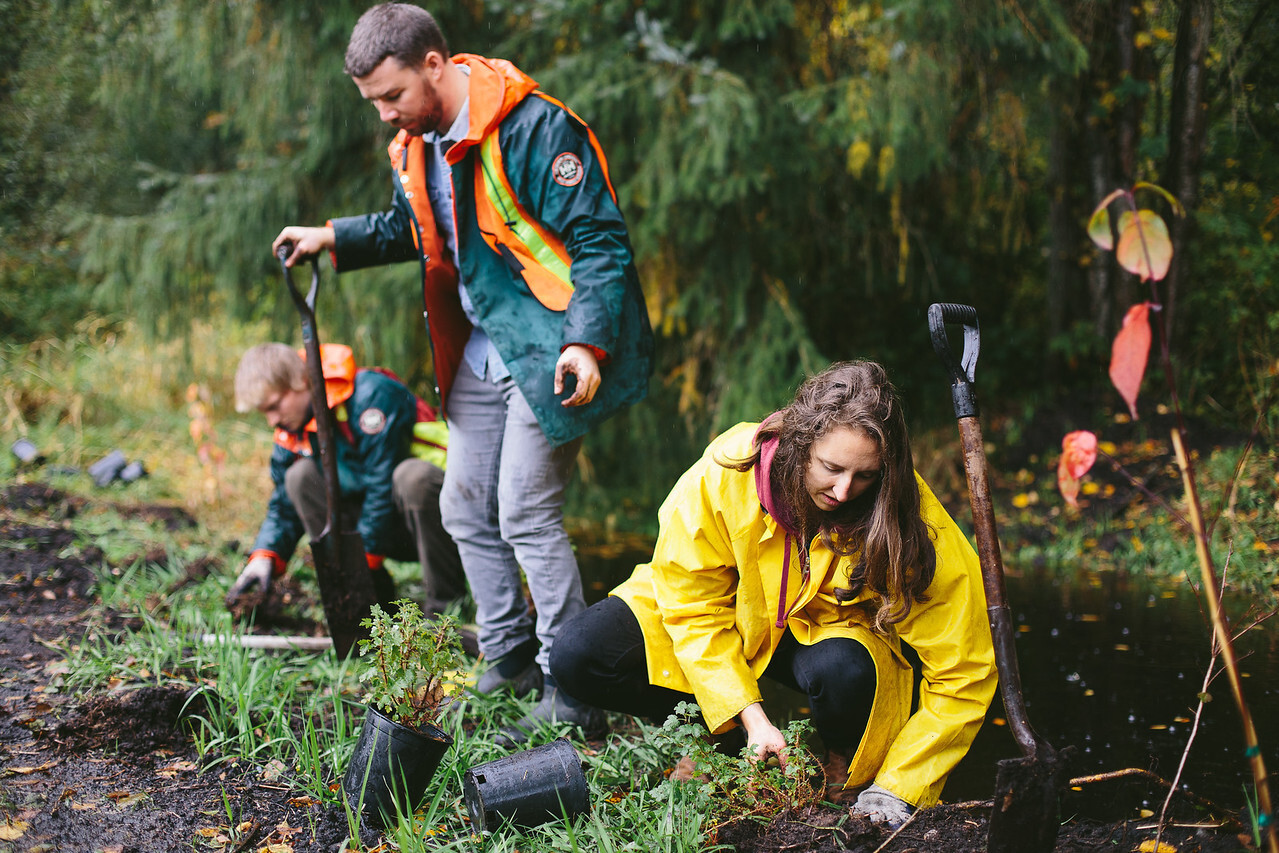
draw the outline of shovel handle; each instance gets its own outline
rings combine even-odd
[[[308,293],[303,295],[293,282],[291,271],[286,262],[293,251],[295,245],[287,240],[278,247],[275,254],[279,261],[290,294],[299,311],[312,327],[314,326],[314,311],[319,282],[319,271],[318,258],[314,256],[309,259],[312,266],[312,276],[311,285]],[[304,336],[308,330],[304,323]]]
[[[334,435],[337,429],[332,413],[328,407],[321,352],[314,311],[319,282],[319,266],[317,257],[311,257],[312,277],[309,292],[304,296],[293,282],[291,271],[286,262],[295,245],[287,240],[277,248],[276,253],[290,294],[301,316],[303,339],[308,379],[311,387],[312,413],[316,423],[321,470],[324,476],[328,506],[327,524],[319,539],[331,542],[335,553],[340,553],[341,546],[338,513],[340,490]]]
[[[980,329],[976,310],[972,306],[950,303],[934,303],[928,310],[929,329],[934,348],[951,377],[953,402],[957,418],[974,417],[979,413],[973,385],[976,365],[980,348]],[[957,360],[950,346],[946,330],[947,323],[958,323],[963,325],[963,348],[961,360]]]
[[[1044,746],[1027,721],[1014,642],[1015,636],[1006,599],[1003,564],[987,473],[987,463],[973,384],[980,343],[980,335],[977,311],[971,306],[948,303],[935,303],[928,310],[930,332],[936,351],[951,376],[953,402],[958,423],[973,519],[974,530],[1003,701],[1012,735],[1026,756],[1038,755]],[[949,344],[945,328],[947,323],[962,323],[964,331],[963,356],[957,361]]]

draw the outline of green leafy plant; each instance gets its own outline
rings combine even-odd
[[[700,720],[696,706],[680,702],[675,712],[654,735],[655,745],[673,755],[687,755],[704,779],[696,785],[698,799],[697,810],[707,815],[715,826],[742,818],[768,823],[785,812],[816,803],[819,797],[812,781],[821,770],[817,759],[804,743],[812,725],[807,719],[792,720],[782,732],[787,743],[785,767],[774,761],[757,761],[748,745],[736,756],[718,751]],[[675,785],[688,785],[668,780],[662,784],[673,797]]]
[[[360,655],[369,657],[369,666],[360,675],[360,682],[366,685],[364,701],[404,726],[418,728],[435,722],[446,696],[445,685],[447,676],[463,665],[462,643],[454,621],[445,615],[426,619],[417,603],[407,599],[396,602],[397,611],[393,616],[374,604],[370,616],[360,623],[371,632],[368,639],[359,640]]]

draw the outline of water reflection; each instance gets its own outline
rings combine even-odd
[[[1055,747],[1075,746],[1072,777],[1136,767],[1172,780],[1185,747],[1208,660],[1210,631],[1190,585],[1162,583],[1110,573],[1069,576],[1045,570],[1007,578],[1008,599],[1018,633],[1017,647],[1028,714],[1034,730]],[[1252,790],[1251,775],[1244,754],[1242,729],[1224,674],[1211,683],[1203,717],[1182,776],[1182,786],[1197,795],[1233,809],[1243,806],[1243,789]],[[1279,628],[1267,624],[1244,635],[1235,643],[1245,677],[1244,687],[1269,771],[1279,767]],[[943,798],[948,802],[990,798],[996,760],[1020,756],[997,698],[972,749],[950,777]],[[586,546],[578,550],[589,602],[597,601],[649,556],[648,543],[639,541],[620,546]],[[1125,808],[1159,808],[1163,795],[1149,785],[1130,783],[1122,793]],[[775,715],[803,713],[801,698],[787,690],[767,688],[764,699]],[[1227,593],[1228,607],[1240,595]],[[1246,623],[1237,615],[1236,630]]]

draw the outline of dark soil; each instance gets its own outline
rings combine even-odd
[[[325,809],[278,779],[262,779],[257,768],[237,764],[219,765],[204,772],[182,718],[201,712],[200,699],[192,701],[183,691],[154,687],[106,692],[78,701],[59,688],[66,661],[51,643],[81,637],[92,619],[110,631],[128,627],[120,615],[93,608],[89,590],[104,561],[100,550],[80,542],[67,520],[75,517],[76,502],[49,488],[26,485],[9,488],[0,499],[5,507],[45,512],[49,525],[21,523],[0,517],[0,660],[0,808],[9,840],[0,840],[0,850],[68,853],[191,850],[248,851],[283,842],[299,853],[335,850],[347,835],[345,817],[335,809]],[[160,506],[144,516],[166,522],[189,515]],[[208,572],[209,564],[196,561],[188,573]],[[144,556],[155,563],[168,558],[156,551]]]
[[[200,762],[184,720],[201,712],[201,701],[180,690],[155,687],[110,690],[85,698],[69,697],[60,686],[66,663],[54,642],[80,638],[91,622],[111,632],[131,627],[120,615],[92,606],[91,586],[104,561],[100,550],[78,539],[72,522],[83,504],[45,486],[17,485],[0,493],[0,505],[36,514],[37,521],[19,522],[0,512],[0,808],[8,840],[0,840],[0,851],[154,851],[199,849],[235,853],[284,845],[298,853],[335,851],[347,836],[346,820],[337,808],[321,806],[280,778],[243,764]],[[933,850],[961,853],[986,850],[989,802],[942,806],[921,812],[896,834],[831,807],[817,807],[786,815],[766,826],[744,820],[719,828],[716,840],[738,851],[883,851],[887,853]],[[1066,800],[1056,851],[1133,850],[1154,836],[1153,821],[1080,819],[1082,800]],[[1181,853],[1246,850],[1237,822],[1211,826],[1188,796],[1178,807],[1177,821],[1201,826],[1166,829],[1162,839]],[[318,625],[265,625],[298,590],[281,583],[256,616],[261,629],[316,634]],[[222,558],[214,556],[191,564],[177,587],[198,579]],[[185,513],[155,507],[148,518],[183,519]],[[155,563],[168,556],[159,549],[142,556]],[[1096,800],[1113,800],[1104,790]]]

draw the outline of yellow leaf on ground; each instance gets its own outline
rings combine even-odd
[[[197,769],[196,763],[188,760],[179,760],[163,768],[159,772],[167,772],[174,771],[178,772],[193,771]]]
[[[1178,853],[1178,848],[1170,844],[1163,842],[1157,842],[1153,839],[1142,842],[1138,849],[1142,853]]]
[[[214,838],[220,834],[221,830],[215,827],[204,827],[197,830],[196,834],[206,838]]]
[[[4,823],[0,825],[0,840],[12,841],[22,837],[25,831],[28,826],[27,822],[20,820],[10,820],[6,819]]]
[[[258,848],[257,853],[294,853],[292,845],[283,843],[274,843]]]
[[[57,760],[53,760],[38,766],[18,766],[8,768],[10,772],[25,775],[43,771],[49,769],[57,764]]]

